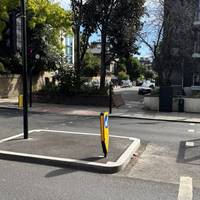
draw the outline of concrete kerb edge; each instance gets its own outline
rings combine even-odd
[[[146,120],[161,121],[173,122],[188,123],[200,123],[200,121],[191,120],[187,120],[186,122],[186,120],[182,120],[168,119],[155,118],[154,116],[154,118],[148,117],[139,117],[128,115],[118,115],[112,114],[108,117],[112,118],[131,119]]]
[[[1,109],[7,110],[6,109],[19,111],[23,111],[24,110],[17,107],[13,107],[5,106],[0,106],[0,110]]]
[[[140,140],[140,139],[135,138],[131,138],[129,139],[135,141],[131,143],[131,144],[126,150],[120,157],[116,162],[108,162],[107,164],[113,167],[114,168],[116,168],[116,172],[121,170],[124,169],[129,162],[133,156],[134,152],[135,154],[139,148],[141,143]]]
[[[190,123],[200,123],[200,121],[190,120],[185,120],[165,119],[157,118],[153,117],[155,118],[147,117],[138,117],[131,115],[120,115],[110,114],[109,117],[112,118],[121,118],[130,119],[147,120],[162,121],[173,122]],[[61,115],[72,116],[76,116],[93,117],[99,117],[99,115],[97,114],[84,115],[82,114],[72,114],[60,113]],[[23,112],[23,110],[18,108],[5,107],[1,107],[0,105],[0,109],[7,109],[19,111]],[[44,112],[32,111],[28,111],[31,113],[46,113]],[[53,114],[55,113],[50,112],[46,112],[47,113]]]
[[[52,166],[65,167],[73,168],[82,170],[91,171],[102,173],[115,173],[125,168],[135,152],[137,151],[140,146],[140,139],[130,137],[120,136],[111,135],[111,137],[123,138],[128,139],[133,141],[116,162],[107,162],[106,164],[102,163],[93,162],[89,162],[81,160],[72,159],[68,158],[61,158],[48,156],[44,156],[35,154],[17,153],[19,152],[4,151],[0,150],[0,159],[23,162],[39,164],[43,164]],[[18,135],[1,140],[0,139],[0,143],[2,143],[18,137],[22,135],[23,134],[18,134]],[[39,130],[33,130],[29,131],[29,133],[45,131],[49,131],[50,132],[54,130],[49,130],[41,129]],[[88,134],[97,136],[99,134],[85,133],[85,134],[89,135]],[[74,133],[76,134],[75,132],[71,132],[69,133]],[[64,131],[59,131],[62,132],[66,132]],[[76,132],[78,133],[77,134],[82,134],[80,133]]]

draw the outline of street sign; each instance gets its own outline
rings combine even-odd
[[[105,113],[101,113],[100,116],[100,124],[101,136],[101,140],[102,148],[104,153],[104,157],[107,157],[108,152],[109,148],[109,125],[108,120],[109,122],[109,116],[108,112],[103,112]]]

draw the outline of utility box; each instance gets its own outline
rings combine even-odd
[[[178,111],[180,112],[184,112],[184,99],[182,98],[180,98],[178,102]]]
[[[173,87],[169,86],[161,86],[160,88],[159,103],[159,111],[162,112],[172,112],[173,102]]]

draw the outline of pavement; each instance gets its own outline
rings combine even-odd
[[[118,108],[113,108],[112,110],[112,114],[110,114],[110,117],[124,118],[143,119],[149,120],[168,121],[176,122],[195,123],[200,123],[200,114],[190,113],[182,113],[176,112],[168,113],[153,111],[145,110],[142,104],[138,101],[134,101],[132,102],[130,101],[125,105]],[[83,106],[69,105],[55,104],[37,103],[33,103],[33,104],[32,108],[29,108],[30,113],[31,112],[46,113],[56,113],[66,115],[89,116],[98,116],[102,112],[109,111],[109,107],[101,107]],[[21,110],[18,107],[18,100],[17,98],[13,98],[11,99],[0,99],[0,108],[11,109],[17,109]]]

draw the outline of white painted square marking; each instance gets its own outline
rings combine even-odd
[[[194,123],[190,123],[191,126],[195,126],[195,124]]]
[[[193,196],[193,189],[192,182],[192,178],[188,177],[180,177],[180,184],[179,188],[178,199],[176,200],[192,200]]]
[[[193,133],[196,131],[193,129],[189,129],[188,132]]]
[[[186,146],[189,147],[194,147],[194,142],[186,142]]]

